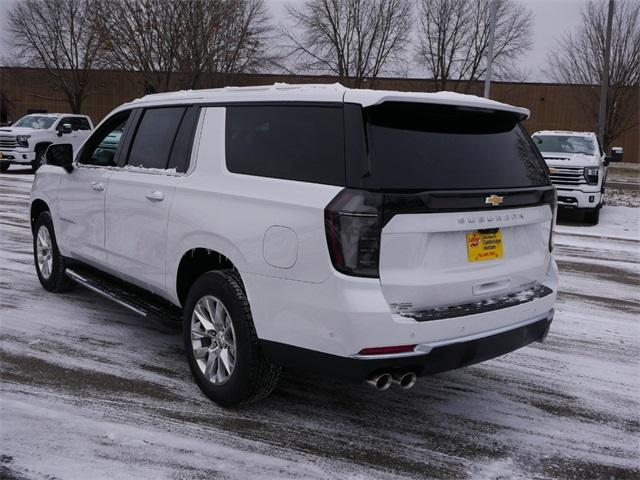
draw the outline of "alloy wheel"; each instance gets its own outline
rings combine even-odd
[[[36,248],[38,267],[42,277],[46,280],[50,279],[53,264],[52,253],[52,243],[50,234],[48,228],[43,224],[38,230],[36,242]]]
[[[199,299],[193,311],[191,322],[191,343],[196,361],[202,373],[213,385],[221,385],[227,382],[233,373],[236,361],[236,338],[231,318],[224,304],[217,297],[210,295],[206,295]]]

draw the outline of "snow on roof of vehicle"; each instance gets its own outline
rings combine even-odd
[[[24,116],[29,116],[33,115],[33,116],[58,117],[66,116],[83,117],[89,118],[89,116],[84,114],[63,113],[51,112],[47,112],[43,113],[30,113]]]
[[[523,119],[531,115],[528,109],[514,106],[480,97],[445,91],[433,93],[358,89],[347,88],[338,83],[330,84],[296,84],[276,83],[272,85],[244,87],[227,87],[215,89],[187,90],[146,95],[125,105],[129,106],[144,106],[164,104],[197,103],[216,103],[278,101],[335,102],[357,103],[365,107],[391,101],[400,102],[413,102],[459,106],[464,107],[505,111],[515,113]]]
[[[554,135],[571,136],[592,137],[597,135],[593,132],[584,132],[574,131],[552,130],[543,130],[541,131],[536,131],[531,135]]]

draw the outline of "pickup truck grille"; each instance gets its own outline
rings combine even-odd
[[[0,136],[0,149],[12,149],[16,147],[17,147],[16,137],[12,136]]]
[[[584,169],[580,167],[550,167],[550,176],[553,184],[559,186],[575,186],[585,184],[587,183],[584,174]]]

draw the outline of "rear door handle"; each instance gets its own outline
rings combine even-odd
[[[99,182],[91,182],[91,188],[96,191],[103,191],[104,189],[104,184],[103,184]]]
[[[159,191],[149,191],[151,192],[147,192],[146,197],[149,201],[156,202],[161,201],[165,198],[163,192]]]

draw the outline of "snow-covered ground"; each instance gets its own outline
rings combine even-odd
[[[0,478],[34,479],[209,478],[309,478],[316,479],[413,478],[548,479],[640,478],[640,316],[638,208],[607,205],[603,210],[599,227],[586,227],[561,216],[556,237],[556,252],[561,272],[561,289],[554,323],[547,341],[482,364],[421,379],[413,390],[376,392],[365,386],[286,374],[270,399],[249,408],[225,411],[204,398],[190,378],[176,325],[144,320],[82,288],[59,296],[42,290],[34,273],[27,210],[31,176],[12,169],[0,176],[0,335],[1,341]]]

